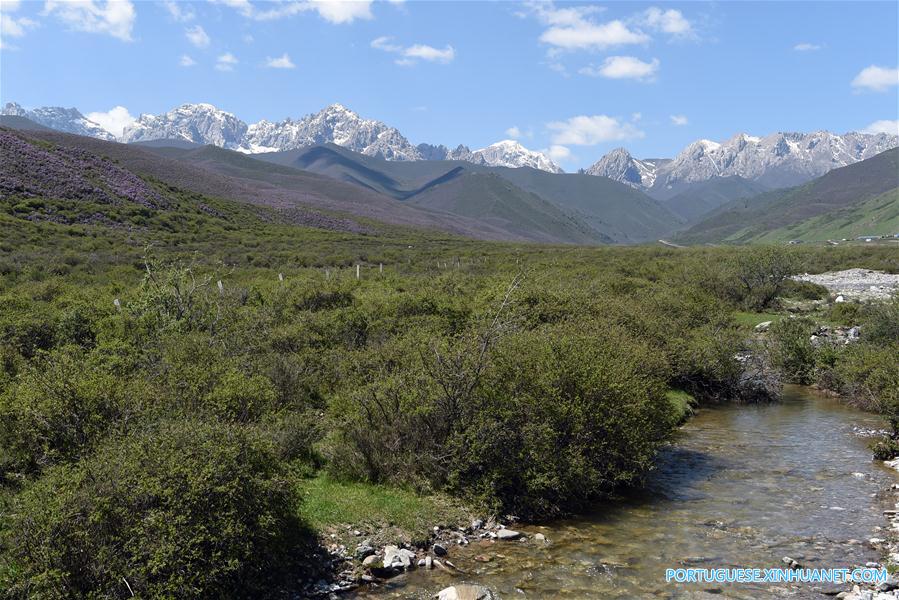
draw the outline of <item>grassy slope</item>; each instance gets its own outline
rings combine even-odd
[[[348,230],[382,230],[382,226],[399,226],[438,231],[482,239],[509,239],[515,236],[472,220],[450,214],[420,210],[384,195],[313,173],[266,163],[238,153],[210,147],[193,150],[148,148],[115,143],[55,132],[27,132],[29,136],[55,144],[80,148],[98,155],[110,157],[129,170],[140,175],[153,177],[173,186],[201,194],[272,208],[290,215],[296,221],[314,225],[322,215],[343,220]]]
[[[585,244],[613,241],[586,227],[537,195],[525,191],[496,175],[488,173],[467,173],[443,183],[433,186],[409,200],[413,205],[433,208],[477,219],[508,231],[547,242],[573,242]]]
[[[659,203],[640,192],[610,179],[577,174],[552,174],[528,168],[513,169],[500,167],[487,167],[459,161],[390,161],[362,155],[330,144],[302,150],[261,155],[260,159],[307,169],[344,181],[357,183],[399,199],[411,200],[426,192],[437,183],[444,183],[468,173],[492,173],[509,181],[516,186],[553,204],[582,223],[581,229],[592,229],[616,243],[630,243],[654,240],[669,233],[681,224],[681,220]],[[476,194],[486,192],[472,188],[470,181],[466,190]],[[429,203],[434,209],[439,205],[430,198]],[[443,208],[452,212],[452,207]]]
[[[517,169],[497,168],[496,172],[526,190],[536,193],[569,213],[579,217],[592,228],[610,237],[617,243],[636,243],[655,240],[668,234],[680,225],[681,220],[659,203],[633,188],[607,178],[580,174],[556,175],[532,169]]]
[[[663,202],[666,208],[689,223],[695,223],[719,207],[735,200],[758,195],[767,191],[765,187],[737,176],[733,177],[714,178],[707,181],[691,185],[667,200]]]
[[[894,149],[858,163],[834,170],[800,187],[766,193],[752,198],[735,201],[723,206],[706,219],[678,235],[675,240],[687,243],[701,243],[726,241],[738,243],[754,242],[771,231],[795,224],[832,212],[861,204],[899,186],[899,149]]]
[[[795,239],[810,241],[852,239],[862,235],[887,235],[899,233],[899,189],[894,189],[857,205],[840,209],[785,227],[768,232],[752,240],[759,242],[777,242]]]

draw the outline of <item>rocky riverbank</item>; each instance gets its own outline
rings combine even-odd
[[[889,491],[893,498],[895,508],[883,512],[888,523],[887,527],[883,528],[881,536],[869,538],[868,543],[879,550],[884,558],[884,565],[876,564],[866,565],[877,567],[884,566],[888,568],[899,564],[899,484],[893,484]],[[836,598],[843,600],[899,600],[899,580],[895,575],[891,575],[888,581],[874,586],[853,585],[849,590],[837,594]],[[885,465],[899,472],[899,458],[889,461],[885,461]]]
[[[899,274],[891,274],[880,271],[854,268],[847,270],[817,274],[802,274],[792,278],[797,281],[805,281],[826,287],[838,303],[847,300],[867,301],[874,300],[886,300],[899,290]]]
[[[350,532],[359,541],[355,545],[348,543],[331,543],[326,545],[327,553],[326,563],[330,565],[331,576],[306,584],[300,597],[319,597],[337,598],[339,593],[348,592],[364,585],[377,586],[400,574],[417,569],[446,571],[461,575],[465,574],[449,558],[451,548],[473,544],[489,548],[496,544],[517,543],[550,544],[549,540],[541,533],[529,534],[514,528],[512,521],[498,521],[491,518],[486,520],[476,519],[466,526],[450,527],[435,525],[430,533],[429,540],[412,543],[390,544],[379,547],[357,530]],[[439,600],[490,600],[492,596],[488,589],[478,585],[456,585],[444,589],[438,595]],[[488,554],[479,554],[474,559],[480,562],[488,562],[493,559]]]

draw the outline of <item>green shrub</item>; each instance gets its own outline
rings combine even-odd
[[[779,370],[787,381],[802,384],[812,383],[816,358],[816,351],[810,339],[815,327],[811,320],[804,318],[788,318],[779,320],[771,325],[768,335],[768,351],[772,365]]]
[[[830,294],[826,287],[807,281],[799,281],[791,279],[783,280],[782,289],[780,293],[782,297],[803,300],[818,300],[827,298]]]
[[[512,514],[525,518],[544,518],[579,509],[621,485],[636,482],[650,465],[660,442],[664,440],[682,415],[666,397],[665,381],[655,374],[665,370],[651,350],[612,330],[601,337],[558,328],[514,336],[499,345],[494,366],[486,373],[483,390],[465,412],[465,426],[457,430],[448,442],[449,484],[457,493],[475,498],[502,514]]]
[[[32,364],[0,397],[0,468],[2,472],[35,473],[48,466],[59,462],[76,460],[97,443],[103,435],[130,411],[129,385],[125,381],[91,365],[82,358],[82,349],[70,346],[55,351],[45,358]]]
[[[763,246],[739,250],[728,266],[730,295],[747,309],[759,312],[772,306],[782,291],[788,277],[796,271],[798,264],[793,254],[781,246]]]
[[[893,344],[899,341],[899,295],[889,302],[866,305],[863,315],[863,331],[864,339],[870,343],[884,345]]]
[[[297,518],[297,501],[288,482],[279,475],[279,462],[272,449],[257,436],[233,426],[187,422],[165,423],[137,435],[111,440],[92,456],[77,463],[54,467],[15,499],[4,544],[13,568],[8,571],[7,587],[10,598],[126,598],[133,594],[143,598],[167,598],[252,597],[275,585],[303,533]]]
[[[828,319],[832,322],[841,325],[848,326],[857,325],[859,317],[862,311],[861,305],[853,302],[841,302],[832,304],[828,312]]]
[[[899,440],[891,437],[883,437],[875,440],[871,445],[871,449],[876,460],[891,460],[899,455]]]
[[[833,368],[835,378],[841,383],[841,391],[861,402],[863,406],[877,411],[885,415],[890,422],[895,433],[899,434],[899,363],[896,359],[899,354],[899,342],[884,346],[878,346],[867,342],[852,345],[845,350],[842,357]]]
[[[204,398],[203,405],[216,416],[221,419],[246,423],[257,420],[264,414],[273,410],[276,403],[276,392],[269,379],[261,375],[248,376],[236,370],[232,370],[225,373],[215,384],[213,388]]]

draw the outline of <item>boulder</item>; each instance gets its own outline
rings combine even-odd
[[[506,541],[510,541],[519,539],[522,534],[516,531],[504,528],[496,531],[496,538],[500,540]]]
[[[772,321],[765,321],[760,323],[755,326],[755,331],[760,333],[768,331],[772,323]]]
[[[374,567],[379,560],[379,556],[373,554],[364,558],[362,563],[364,567],[369,568]]]
[[[440,591],[435,597],[438,600],[493,600],[494,597],[488,588],[479,585],[463,584],[448,587]]]
[[[433,551],[434,555],[441,557],[447,555],[447,549],[443,545],[439,543],[435,543],[433,546]]]
[[[384,550],[383,568],[388,569],[397,569],[408,570],[412,565],[415,558],[415,553],[406,549],[402,549],[392,545],[387,545]]]

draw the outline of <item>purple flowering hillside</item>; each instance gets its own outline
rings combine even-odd
[[[115,206],[132,203],[151,209],[165,209],[169,202],[138,176],[108,160],[82,149],[32,142],[9,130],[0,129],[0,200],[38,198],[81,201]]]

